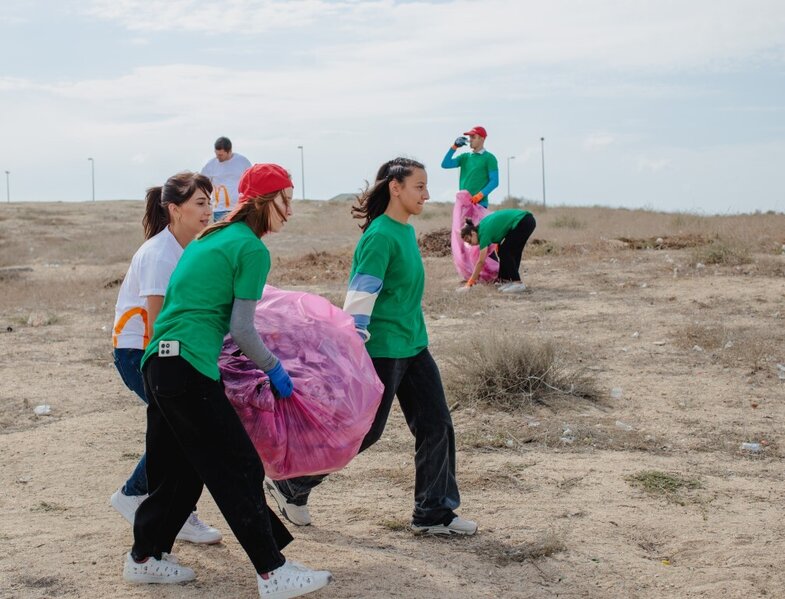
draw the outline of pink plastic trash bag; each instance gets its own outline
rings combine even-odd
[[[463,227],[467,218],[471,219],[476,226],[489,213],[488,209],[478,204],[472,204],[469,192],[461,189],[456,195],[456,199],[453,211],[451,245],[453,260],[457,271],[464,280],[468,280],[472,274],[479,256],[480,248],[465,243],[460,236],[460,231]],[[479,276],[481,281],[491,282],[497,279],[498,275],[499,265],[497,261],[487,256]],[[494,251],[496,247],[494,243],[489,251]]]
[[[293,395],[286,399],[274,399],[267,376],[239,351],[231,336],[226,337],[218,362],[227,396],[238,414],[263,462],[266,474],[274,479],[284,479],[304,475],[321,474],[340,470],[356,455],[362,440],[370,428],[381,399],[383,388],[361,339],[355,331],[352,317],[319,296],[300,292],[284,291],[267,285],[256,308],[255,325],[266,345],[282,362],[294,384]]]

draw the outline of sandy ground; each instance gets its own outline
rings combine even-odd
[[[525,257],[525,277],[531,291],[511,298],[483,286],[462,297],[453,293],[459,282],[448,257],[426,257],[428,285],[425,306],[433,351],[448,384],[457,367],[449,359],[462,344],[493,329],[554,342],[563,362],[586,369],[595,382],[600,399],[526,405],[511,413],[481,405],[460,405],[454,410],[463,514],[480,522],[479,535],[462,539],[418,538],[408,533],[413,477],[413,443],[397,408],[380,443],[327,480],[312,496],[313,526],[296,530],[288,557],[332,570],[336,582],[316,596],[327,598],[584,598],[741,598],[785,596],[785,477],[782,466],[785,389],[776,364],[785,364],[785,256],[780,255],[785,218],[774,214],[727,222],[690,216],[674,217],[647,212],[551,209],[538,215],[537,237],[548,242]],[[1,205],[0,221],[0,598],[256,597],[253,569],[206,491],[200,502],[200,515],[225,533],[225,542],[211,548],[178,543],[174,552],[197,571],[197,582],[166,588],[128,585],[121,580],[122,561],[133,539],[129,525],[108,505],[108,497],[126,479],[144,446],[144,409],[123,385],[112,364],[110,335],[117,284],[141,238],[141,202],[85,204]],[[341,267],[358,234],[346,204],[300,203],[287,231],[269,241],[275,260],[271,282],[282,287],[310,290],[340,301],[347,273]],[[745,232],[733,241],[750,249],[749,259],[699,265],[695,248],[634,250],[615,239],[730,230]],[[415,225],[427,232],[449,224],[449,207],[434,205]],[[666,494],[633,483],[653,472],[686,485]],[[741,442],[764,443],[760,454],[741,450]],[[40,403],[52,406],[50,415],[33,414]],[[317,267],[312,252],[327,252]]]

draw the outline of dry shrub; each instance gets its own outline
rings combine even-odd
[[[474,546],[473,550],[479,555],[493,559],[502,566],[514,563],[532,562],[566,550],[564,542],[552,532],[548,532],[533,541],[512,545],[493,540],[487,540]]]
[[[562,228],[575,230],[584,228],[587,224],[572,214],[567,214],[559,216],[550,223],[553,228]]]
[[[678,474],[670,473],[654,470],[642,471],[626,477],[627,482],[632,486],[641,489],[650,495],[663,497],[669,501],[684,505],[683,492],[699,489],[703,486],[699,480],[694,478],[688,478]]]
[[[717,237],[708,244],[694,248],[692,256],[692,263],[695,264],[699,263],[717,265],[727,265],[732,266],[749,263],[751,260],[751,252],[748,246],[736,240],[729,240]]]
[[[511,411],[534,404],[547,404],[550,400],[567,397],[595,399],[599,396],[593,380],[582,370],[571,370],[558,358],[553,343],[512,335],[489,334],[460,346],[448,360],[453,367],[446,385],[458,402],[479,402],[504,410]]]

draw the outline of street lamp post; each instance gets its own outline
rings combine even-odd
[[[6,177],[7,189],[7,203],[10,203],[10,171],[6,170],[5,173]]]
[[[545,171],[544,148],[544,137],[541,137],[541,146],[542,168],[542,177],[543,199],[543,208],[545,208],[546,204],[545,180]]]
[[[86,159],[91,162],[91,171],[92,193],[92,201],[95,201],[95,187],[94,166],[94,160],[91,156]]]
[[[300,151],[301,157],[301,171],[302,193],[302,199],[305,200],[305,188],[304,165],[304,149],[302,145],[297,146]]]
[[[510,160],[515,159],[515,156],[508,156],[507,159],[507,195],[508,201],[511,197],[510,186]]]

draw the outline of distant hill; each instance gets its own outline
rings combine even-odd
[[[357,193],[343,193],[334,196],[327,201],[334,202],[347,202],[354,201],[357,197]]]

